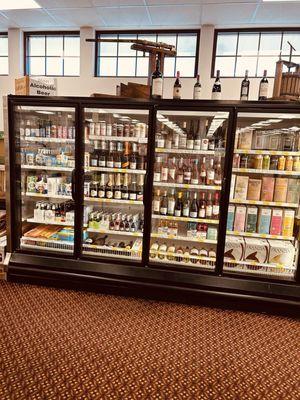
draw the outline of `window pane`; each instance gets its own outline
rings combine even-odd
[[[117,49],[118,43],[108,42],[102,42],[98,43],[98,54],[101,56],[117,56]],[[117,39],[117,35],[100,35],[100,38],[103,39]]]
[[[287,42],[289,41],[296,50],[297,51],[293,51],[293,54],[300,55],[300,32],[298,33],[284,33],[283,35],[282,50],[282,54],[285,55],[289,55],[290,51],[290,47]]]
[[[78,37],[66,37],[65,35],[64,40],[64,55],[67,56],[79,57],[80,55],[80,38]]]
[[[176,60],[176,70],[179,71],[180,71],[180,75],[183,77],[194,77],[195,71],[195,60],[193,57],[189,58],[182,58],[178,57]]]
[[[148,76],[148,71],[149,61],[148,57],[138,57],[137,60],[137,72],[136,76]]]
[[[41,75],[39,76],[45,75],[45,58],[43,57],[30,57],[29,60],[29,71],[28,71],[30,75]]]
[[[0,37],[0,56],[8,56],[8,38],[6,37]]]
[[[268,75],[269,76],[275,76],[276,62],[278,61],[278,57],[259,57],[258,64],[258,68],[257,75],[258,77],[262,77],[263,76],[263,72],[266,68]]]
[[[0,57],[0,75],[8,75],[8,57]]]
[[[99,57],[99,75],[102,76],[116,76],[116,67],[117,59],[115,58],[106,58],[102,57],[101,60]]]
[[[250,33],[244,34],[246,33],[240,33],[239,37],[238,46],[238,54],[241,55],[257,55],[258,51],[259,35],[258,33]]]
[[[256,76],[256,69],[257,61],[257,57],[238,57],[237,60],[236,67],[236,71],[235,76],[238,77],[242,77],[245,75],[245,71],[248,70],[249,72],[249,76]]]
[[[195,56],[196,52],[197,37],[194,34],[193,36],[189,35],[178,35],[177,50],[177,56]]]
[[[156,42],[156,34],[138,34],[138,39],[142,40],[153,41],[151,42]]]
[[[235,55],[236,53],[237,39],[237,34],[235,33],[231,33],[229,34],[218,34],[217,43],[217,47],[216,54],[219,55]]]
[[[215,71],[214,73],[216,77],[216,71],[219,70],[220,70],[221,77],[222,76],[234,76],[235,61],[235,57],[216,57],[215,67]]]
[[[119,58],[118,61],[118,76],[135,76],[135,66],[136,58],[126,57],[122,58]]]
[[[49,56],[62,56],[63,54],[63,37],[55,37],[47,36],[46,39],[46,55]]]
[[[174,77],[175,75],[175,57],[166,57],[164,61],[164,76],[167,77]]]
[[[157,41],[176,46],[176,34],[172,35],[168,34],[159,34],[158,37]]]
[[[32,56],[45,56],[45,37],[29,37],[29,55]]]
[[[273,34],[263,33],[261,34],[260,47],[260,54],[265,55],[276,55],[279,59],[280,54],[281,42],[281,34]]]
[[[80,61],[79,57],[66,57],[64,60],[64,75],[75,76],[79,76],[80,74]]]
[[[131,49],[132,43],[123,43],[121,42],[117,45],[119,45],[119,56],[130,56],[135,57],[136,55],[136,50],[133,50]],[[137,37],[137,35],[119,35],[119,39],[136,39]]]
[[[47,75],[57,75],[61,76],[63,73],[63,65],[62,58],[56,57],[46,58],[46,71]]]

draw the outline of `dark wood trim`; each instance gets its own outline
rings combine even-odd
[[[214,73],[215,69],[216,55],[217,43],[218,33],[241,33],[245,32],[254,33],[263,33],[267,32],[272,33],[297,32],[300,34],[300,26],[297,27],[271,27],[265,28],[267,27],[261,28],[240,28],[218,29],[214,29],[214,37],[212,54],[211,73],[211,78],[216,78]],[[221,76],[221,78],[240,79],[240,76]],[[262,77],[252,77],[252,79],[259,79]],[[258,52],[257,55],[249,56],[250,57],[258,57]],[[234,57],[237,57],[236,53]],[[227,56],[222,56],[225,57]]]
[[[69,31],[65,30],[67,31],[23,31],[23,72],[24,76],[28,75],[27,61],[28,53],[28,38],[34,36],[62,36],[60,37],[69,36],[79,36],[80,39],[80,31]],[[47,77],[76,77],[78,76],[68,75],[56,75],[58,76],[50,75],[44,75]],[[45,72],[46,74],[46,70],[45,68]],[[64,68],[63,71],[64,73]]]
[[[164,34],[174,34],[191,33],[197,35],[196,44],[195,63],[194,78],[197,75],[199,66],[199,58],[201,29],[158,29],[140,30],[134,29],[136,30],[95,30],[95,40],[101,34],[116,34],[114,35],[123,34],[138,34],[142,35],[147,34],[157,34],[155,35]],[[94,77],[101,78],[121,78],[118,76],[101,76],[97,75],[98,53],[98,46],[95,42],[95,54]],[[139,78],[143,79],[148,77],[146,76],[122,76],[122,78]],[[181,79],[190,79],[193,77],[181,77]],[[164,79],[173,79],[173,77],[168,77]],[[110,57],[113,58],[119,57],[118,55],[115,57]]]

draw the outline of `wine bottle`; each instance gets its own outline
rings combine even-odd
[[[259,93],[258,100],[266,100],[268,96],[268,91],[269,83],[267,77],[267,70],[264,70],[263,78],[261,79],[259,89]]]
[[[201,87],[199,74],[198,74],[196,79],[197,79],[195,84],[194,86],[193,95],[193,99],[197,100],[200,99],[201,93]]]
[[[181,99],[181,89],[182,87],[180,81],[180,73],[181,72],[177,71],[176,76],[176,78],[173,89],[173,99]]]
[[[152,98],[161,99],[163,95],[163,76],[161,72],[160,71],[160,62],[158,58],[157,57],[156,64],[156,68],[154,72],[152,73],[151,84],[151,96]]]
[[[214,85],[213,84],[212,93],[212,100],[221,100],[221,89],[220,74],[220,70],[217,70],[217,74]]]
[[[198,206],[197,197],[197,193],[195,192],[193,196],[193,200],[192,200],[190,208],[189,215],[192,218],[197,218],[198,214]]]
[[[187,132],[187,137],[186,148],[190,150],[194,149],[194,124],[192,119],[190,123],[190,128],[188,134]]]
[[[248,70],[245,71],[245,76],[241,84],[240,100],[245,101],[247,101],[249,97],[250,82],[248,78]]]

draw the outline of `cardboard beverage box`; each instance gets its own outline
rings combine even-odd
[[[252,233],[256,232],[258,215],[258,208],[255,206],[250,206],[247,208],[246,225],[246,232],[248,232]]]
[[[244,206],[237,206],[235,211],[234,226],[234,231],[243,232],[244,232],[245,228],[246,211],[246,207]]]
[[[262,180],[260,179],[249,179],[248,184],[247,199],[250,200],[255,200],[259,201],[260,200],[261,188]]]
[[[260,263],[265,263],[268,261],[269,249],[269,245],[267,240],[263,239],[249,238],[245,238],[245,243],[244,260],[247,261],[254,261]]]
[[[26,95],[47,96],[57,96],[57,79],[53,78],[37,77],[24,76],[24,77],[15,80],[15,95]]]
[[[286,267],[293,267],[294,261],[295,252],[295,248],[291,243],[287,241],[273,240],[269,240],[270,251],[269,252],[269,263],[279,264],[283,264]]]
[[[246,200],[247,198],[248,185],[249,177],[247,176],[242,176],[240,175],[236,177],[235,190],[235,194],[234,198],[238,200]]]
[[[233,229],[234,222],[235,210],[235,206],[230,204],[228,208],[227,223],[227,228],[225,228],[229,231],[232,231]]]
[[[270,226],[272,213],[272,209],[270,208],[261,208],[259,213],[258,226],[258,233],[263,234],[269,234],[270,230]]]
[[[282,227],[283,210],[281,209],[273,209],[272,211],[272,215],[270,229],[270,234],[273,235],[281,235]]]
[[[261,198],[262,201],[273,201],[274,188],[275,184],[275,178],[271,177],[263,177],[262,179]]]
[[[228,260],[234,260],[238,261],[243,260],[244,246],[244,239],[238,237],[230,236],[226,236],[226,239],[224,257],[225,261]]]

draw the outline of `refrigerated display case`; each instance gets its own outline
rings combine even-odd
[[[229,299],[270,302],[300,306],[299,237],[300,141],[300,109],[293,104],[261,102],[174,101],[168,100],[155,101],[97,98],[51,98],[8,96],[6,125],[8,153],[7,161],[8,175],[8,277],[12,280],[28,280],[41,282],[62,282],[127,288],[133,288],[141,294],[172,291],[176,296],[181,293]]]

